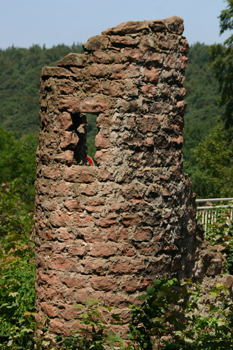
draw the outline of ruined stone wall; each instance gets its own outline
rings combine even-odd
[[[36,307],[40,319],[49,316],[50,332],[66,334],[79,326],[74,319],[78,311],[72,304],[81,303],[89,297],[97,299],[104,303],[118,308],[124,321],[127,322],[127,307],[136,302],[143,289],[153,280],[162,275],[166,277],[190,277],[193,273],[198,231],[195,218],[195,196],[192,192],[190,180],[182,172],[182,133],[184,126],[183,116],[185,105],[184,71],[187,65],[188,42],[182,36],[183,20],[176,16],[162,20],[124,23],[89,39],[84,46],[85,54],[70,54],[60,61],[55,68],[44,67],[41,74],[39,147],[37,154],[36,207],[35,232],[37,274],[36,293]],[[97,114],[98,133],[95,140],[97,151],[95,157],[96,167],[86,164],[85,129],[87,122],[85,113]]]

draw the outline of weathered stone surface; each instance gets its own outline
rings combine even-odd
[[[152,30],[156,32],[157,31],[161,31],[165,29],[172,33],[177,33],[175,34],[181,35],[182,34],[184,29],[183,20],[181,17],[176,16],[172,16],[163,20],[157,21],[149,21],[149,25]]]
[[[87,56],[83,54],[73,53],[71,53],[69,54],[59,61],[57,62],[57,66],[61,66],[62,67],[67,66],[71,66],[84,67],[87,63]]]
[[[102,32],[102,35],[123,35],[136,33],[140,32],[144,30],[149,31],[149,29],[147,21],[139,22],[141,21],[136,22],[130,21],[122,23],[120,25],[113,27]]]
[[[83,44],[84,49],[88,51],[102,50],[107,49],[109,41],[108,36],[106,35],[95,35],[97,36],[92,37],[89,39],[88,39],[87,43]]]
[[[201,227],[196,223],[195,197],[191,189],[191,183],[182,172],[183,116],[186,105],[184,100],[185,90],[182,85],[187,64],[188,42],[181,36],[183,29],[183,19],[175,16],[164,20],[123,23],[89,39],[84,46],[84,54],[69,54],[58,62],[58,67],[44,67],[42,71],[40,106],[40,127],[37,159],[35,239],[37,275],[36,290],[38,320],[50,318],[49,331],[54,334],[68,334],[82,326],[75,319],[80,310],[74,308],[72,304],[81,303],[90,297],[121,309],[124,322],[128,322],[128,308],[130,304],[139,302],[139,296],[152,280],[163,276],[167,278],[201,277],[205,272],[211,278],[223,268],[220,254],[205,248],[195,265],[202,236]],[[95,139],[96,153],[94,158],[96,166],[90,166],[86,159],[86,132],[87,120],[86,113],[95,114],[98,131]],[[233,283],[229,277],[226,282],[230,287]]]

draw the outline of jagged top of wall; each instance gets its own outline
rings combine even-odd
[[[151,29],[153,32],[162,31],[165,29],[172,33],[174,33],[180,35],[182,34],[184,29],[183,20],[181,17],[176,16],[172,16],[165,19],[160,20],[148,21],[135,21],[137,22],[131,21],[125,22],[113,27],[106,30],[101,33],[103,35],[119,35],[134,34],[142,31],[145,30],[149,31]]]
[[[130,21],[122,23],[114,27],[108,29],[102,32],[102,35],[97,35],[90,38],[88,40],[83,46],[85,54],[76,54],[72,53],[66,56],[61,60],[56,63],[58,67],[72,66],[83,67],[87,65],[87,58],[88,52],[98,50],[105,50],[113,48],[116,49],[116,46],[119,45],[133,47],[138,45],[140,40],[136,37],[141,33],[160,32],[168,32],[172,34],[178,35],[182,35],[184,28],[183,22],[183,18],[176,16],[172,16],[161,20],[147,21]],[[188,53],[188,46],[184,51]],[[44,74],[47,72],[43,72]]]

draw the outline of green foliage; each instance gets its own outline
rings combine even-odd
[[[224,285],[220,284],[214,286],[210,293],[210,298],[215,298],[215,304],[209,303],[209,315],[206,317],[201,316],[198,310],[198,305],[200,297],[200,288],[189,280],[180,286],[175,279],[168,281],[163,279],[158,281],[154,281],[154,287],[147,288],[147,293],[141,298],[144,300],[141,306],[133,307],[132,312],[132,319],[130,325],[131,336],[137,344],[136,349],[152,350],[154,342],[158,350],[162,349],[167,350],[175,349],[179,350],[226,349],[233,349],[232,333],[233,329],[231,304],[229,304],[228,291]],[[217,300],[221,302],[217,306]]]
[[[233,89],[232,85],[233,73],[233,50],[232,46],[233,40],[233,35],[229,35],[231,36],[223,43],[225,45],[217,44],[210,46],[210,59],[212,68],[219,85],[220,96],[219,103],[220,106],[225,106],[225,110],[222,115],[222,116],[225,121],[225,128],[233,128]],[[223,34],[226,30],[233,29],[233,0],[226,0],[227,4],[228,4],[227,9],[223,10],[219,16],[220,20],[220,34]]]
[[[186,168],[192,180],[194,191],[197,193],[198,197],[207,198],[219,198],[233,196],[233,165],[232,161],[233,153],[233,141],[229,142],[226,137],[226,134],[221,124],[218,124],[209,134],[204,141],[200,142],[198,146],[191,150],[192,153],[196,162],[196,166],[192,166],[188,161],[186,164]]]
[[[17,190],[20,195],[21,200],[26,204],[27,204],[28,210],[33,210],[34,206],[35,188],[34,183],[36,175],[36,153],[37,145],[38,141],[36,136],[31,134],[24,136],[19,140],[16,139],[16,134],[8,131],[3,128],[0,128],[0,166],[1,170],[0,177],[0,183],[7,181],[9,182],[14,181],[14,192],[17,188]]]
[[[76,320],[80,321],[81,327],[80,332],[75,332],[73,336],[64,338],[60,337],[57,337],[57,342],[61,345],[63,349],[72,350],[81,349],[79,350],[93,349],[97,350],[112,349],[123,349],[123,339],[119,335],[115,335],[111,329],[111,325],[118,325],[122,324],[119,315],[111,312],[116,308],[103,305],[98,301],[90,298],[85,301],[85,305],[73,305],[81,310],[84,309],[84,312],[81,312],[79,317]]]
[[[0,348],[3,350],[7,349],[12,350],[26,350],[33,349],[34,343],[33,336],[35,325],[34,317],[35,315],[35,292],[34,288],[35,280],[35,272],[34,253],[31,242],[29,244],[29,237],[32,224],[32,215],[28,213],[23,204],[20,204],[20,199],[19,194],[15,191],[14,184],[3,183],[0,188],[0,243],[1,245],[0,256]]]
[[[219,244],[225,247],[224,251],[226,259],[226,272],[232,274],[233,274],[233,222],[231,218],[232,203],[230,202],[227,207],[217,208],[214,205],[213,208],[209,213],[209,217],[207,227],[205,234],[205,238],[209,244],[214,245]],[[212,212],[214,216],[214,221],[212,218]]]
[[[96,152],[95,141],[95,136],[97,135],[98,131],[97,127],[96,126],[96,115],[88,114],[87,115],[87,120],[88,124],[87,129],[87,138],[86,142],[87,148],[87,153],[94,161],[94,156]]]
[[[182,150],[185,162],[189,162],[192,167],[195,163],[194,158],[190,151],[190,149],[194,148],[202,141],[206,138],[210,131],[214,126],[218,117],[222,111],[217,104],[218,96],[218,85],[213,72],[209,66],[209,56],[208,47],[204,44],[198,42],[191,46],[188,56],[189,58],[189,63],[185,75],[186,76],[184,85],[187,91],[187,95],[185,99],[187,103],[187,108],[184,117],[185,122],[184,137],[184,145]],[[187,173],[186,165],[185,163],[185,170]]]

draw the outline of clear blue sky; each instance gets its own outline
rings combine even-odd
[[[230,35],[228,33],[219,37],[219,19],[217,18],[222,10],[226,8],[227,4],[224,0],[0,0],[0,48],[3,49],[13,45],[17,47],[29,47],[34,44],[44,45],[48,48],[61,43],[69,45],[79,42],[85,43],[89,37],[99,34],[104,30],[126,21],[132,20],[134,21],[162,19],[174,15],[180,16],[184,18],[185,29],[184,34],[187,38],[188,42],[192,44],[198,41],[207,44],[212,44],[218,42],[222,42]]]

